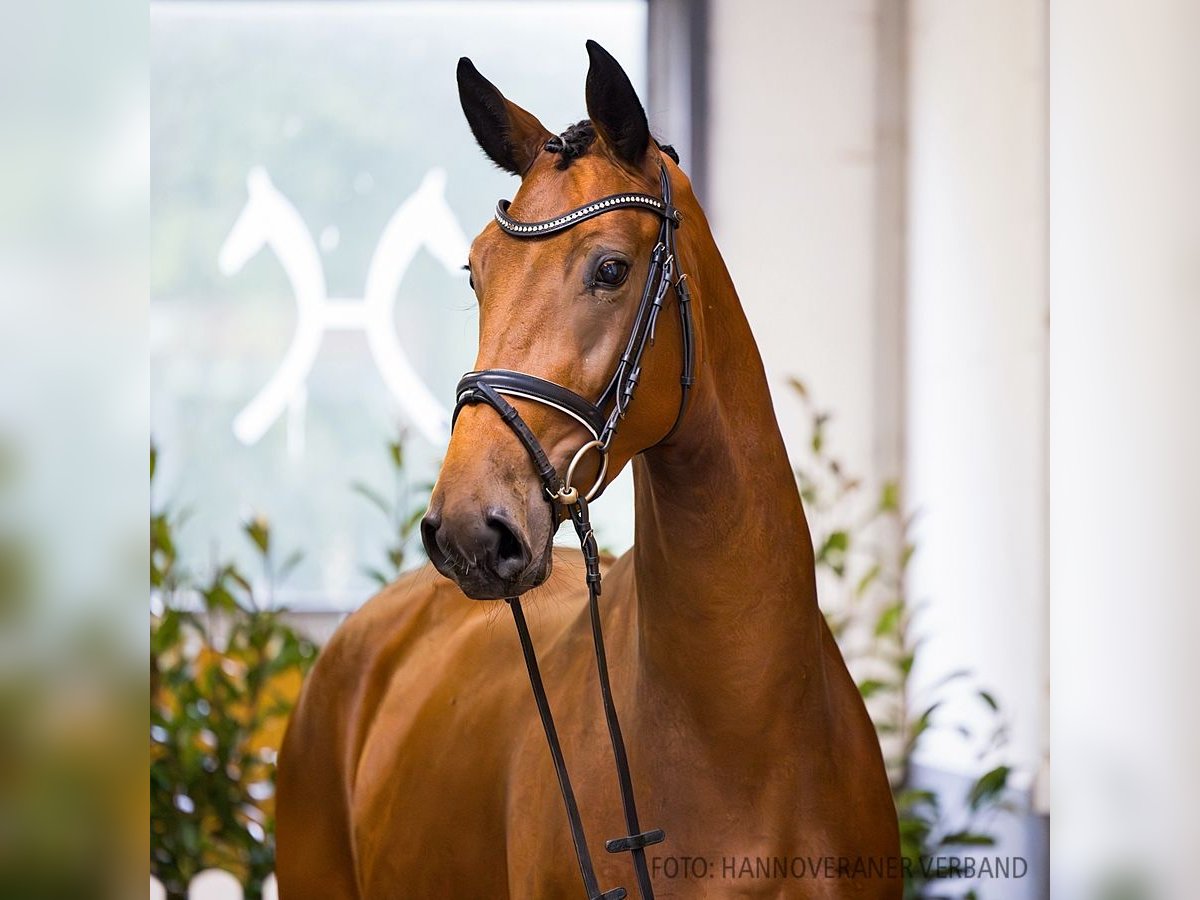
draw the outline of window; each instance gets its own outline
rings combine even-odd
[[[488,219],[497,198],[511,196],[516,180],[494,169],[474,144],[459,107],[454,72],[458,56],[468,55],[507,95],[533,111],[553,130],[584,116],[585,38],[595,37],[619,58],[643,94],[646,79],[647,8],[634,0],[579,2],[159,2],[152,4],[152,304],[153,432],[161,451],[157,491],[190,511],[180,552],[194,562],[248,551],[239,524],[256,513],[271,519],[276,547],[306,554],[276,598],[296,609],[351,609],[375,588],[363,565],[379,565],[390,528],[381,514],[350,488],[358,480],[388,494],[394,489],[385,443],[405,428],[412,482],[431,481],[445,445],[453,386],[474,359],[476,310],[462,271],[469,240]],[[601,542],[619,550],[632,541],[628,484],[595,512]],[[520,46],[496,41],[498,35],[520,35]]]

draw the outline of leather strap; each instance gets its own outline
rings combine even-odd
[[[674,285],[681,328],[682,352],[681,397],[676,419],[668,433],[658,443],[663,443],[675,435],[686,413],[691,388],[695,380],[694,328],[690,292],[688,287],[686,274],[680,274]],[[665,229],[664,237],[670,258],[677,262],[674,228]],[[664,198],[669,206],[671,196],[670,183],[664,166],[662,173]]]
[[[518,597],[506,599],[513,614],[536,705],[539,713],[565,805],[573,844],[585,889],[589,900],[622,900],[628,895],[624,888],[618,887],[604,893],[600,893],[580,814],[563,755],[526,620]]]
[[[471,401],[471,394],[477,391],[481,384],[487,384],[499,394],[531,400],[553,407],[579,421],[595,438],[599,438],[607,420],[600,408],[564,386],[529,374],[500,369],[492,369],[487,371],[466,373],[460,380],[456,390],[457,400],[454,415],[455,420],[463,404]]]
[[[613,752],[628,836],[607,841],[605,845],[609,853],[630,852],[641,898],[653,900],[654,894],[644,847],[665,840],[664,830],[656,829],[643,833],[640,828],[635,796],[626,749],[612,692],[599,607],[601,584],[598,553],[589,515],[587,501],[581,498],[569,510],[583,549],[589,590],[589,612],[603,706]]]

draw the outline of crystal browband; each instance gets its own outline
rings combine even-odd
[[[670,209],[659,199],[649,195],[636,193],[624,193],[605,197],[551,219],[537,222],[521,222],[508,215],[510,200],[500,200],[494,216],[498,224],[505,232],[513,235],[530,236],[554,233],[565,229],[585,220],[612,210],[622,208],[645,208],[670,219],[677,224],[682,220],[678,210]]]

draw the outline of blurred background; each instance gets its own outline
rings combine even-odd
[[[622,62],[643,97],[655,135],[678,148],[752,322],[813,527],[822,602],[880,731],[910,858],[1004,861],[1005,871],[968,879],[935,864],[908,885],[911,897],[1188,896],[1198,835],[1190,802],[1200,801],[1196,557],[1200,542],[1200,356],[1200,7],[1188,0],[754,0],[354,0],[153,0],[149,3],[69,4],[10,15],[1,39],[6,130],[0,223],[0,575],[4,730],[0,761],[0,894],[81,897],[119,883],[113,859],[148,852],[156,890],[173,897],[272,895],[274,752],[304,674],[338,622],[399,572],[423,561],[413,529],[444,448],[453,383],[473,362],[476,311],[461,268],[468,242],[516,185],[482,158],[459,111],[453,69],[461,55],[553,130],[584,117],[585,38],[595,38]],[[619,553],[631,543],[631,487],[626,476],[594,511],[601,545]],[[150,798],[140,763],[127,782],[97,774],[144,743],[144,662],[150,650]],[[86,821],[136,821],[126,842]],[[150,500],[145,489],[145,434],[152,437]],[[150,634],[141,582],[150,563]]]

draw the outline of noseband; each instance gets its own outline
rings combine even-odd
[[[522,223],[508,215],[509,201],[500,200],[494,217],[503,232],[518,239],[535,239],[557,234],[587,220],[618,209],[636,209],[652,211],[662,219],[643,292],[626,345],[607,387],[594,402],[559,384],[523,372],[495,369],[466,373],[457,386],[454,421],[465,405],[483,403],[492,407],[525,447],[538,473],[555,522],[564,508],[577,532],[585,562],[591,624],[603,704],[618,778],[628,835],[605,842],[608,853],[630,852],[642,900],[654,900],[644,848],[665,839],[662,829],[641,830],[627,756],[611,688],[599,609],[601,578],[598,550],[587,506],[603,490],[609,454],[618,426],[627,414],[641,376],[644,353],[654,343],[657,320],[669,289],[674,288],[682,334],[681,400],[675,420],[663,442],[673,435],[682,421],[694,375],[693,325],[686,275],[677,275],[674,232],[683,219],[671,201],[671,188],[665,164],[660,164],[661,199],[632,191],[605,197],[548,220]],[[561,790],[584,886],[589,900],[620,900],[628,895],[623,887],[600,892],[578,809],[519,597],[506,598],[514,617],[533,692]],[[575,419],[592,437],[576,450],[562,478],[528,425],[507,398],[518,398],[542,404]],[[572,484],[578,463],[593,449],[601,456],[596,482],[584,493]]]

